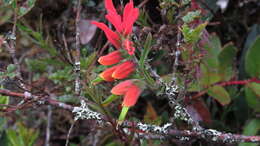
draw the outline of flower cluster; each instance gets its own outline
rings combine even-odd
[[[136,70],[136,64],[133,60],[125,58],[131,58],[135,51],[133,43],[130,39],[134,22],[137,20],[139,13],[139,9],[134,7],[133,0],[126,4],[122,16],[118,14],[113,4],[112,0],[105,0],[105,7],[108,13],[106,16],[107,20],[112,23],[116,31],[115,32],[110,29],[105,24],[96,21],[92,21],[92,24],[96,25],[96,26],[104,31],[106,36],[108,40],[117,50],[110,53],[108,55],[102,56],[97,61],[102,65],[108,66],[113,65],[113,66],[104,70],[99,76],[103,80],[111,82],[117,79],[124,79],[128,77],[132,73]],[[122,104],[123,108],[120,116],[120,118],[123,112],[124,117],[126,113],[123,109],[128,108],[136,104],[138,98],[142,91],[142,88],[138,85],[140,81],[135,79],[127,80],[120,83],[111,89],[111,93],[114,95],[120,95],[118,96],[124,95],[124,99]]]
[[[98,22],[96,21],[92,21],[92,23],[104,31],[108,41],[118,49],[123,48],[127,50],[129,54],[129,55],[133,55],[135,50],[133,46],[133,42],[129,40],[129,39],[131,35],[134,22],[136,21],[139,15],[139,10],[138,8],[134,8],[133,2],[132,0],[125,6],[124,11],[122,16],[118,14],[113,4],[112,0],[105,0],[105,6],[108,13],[105,17],[108,21],[112,23],[116,30],[116,32],[115,32],[110,29],[103,23]]]

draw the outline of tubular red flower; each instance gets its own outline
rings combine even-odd
[[[95,21],[90,22],[95,25],[104,31],[107,38],[111,44],[113,44],[118,50],[120,47],[120,38],[117,34],[117,33],[114,32],[110,29],[103,23],[102,23]]]
[[[131,41],[127,41],[125,45],[124,43],[120,37],[121,37],[124,39],[129,37],[129,36],[132,32],[134,22],[138,19],[139,14],[139,10],[138,8],[134,8],[133,0],[129,0],[131,1],[125,5],[124,11],[122,16],[118,14],[115,8],[112,0],[105,0],[105,7],[108,13],[106,16],[106,19],[111,23],[112,23],[115,28],[117,32],[117,33],[114,32],[110,29],[103,23],[98,23],[100,22],[93,21],[92,24],[94,24],[105,32],[107,39],[118,49],[121,47],[125,47],[124,45],[128,46],[125,48],[127,49],[129,54],[132,56],[136,48],[132,47],[132,43]]]
[[[133,42],[128,40],[127,38],[125,41],[124,39],[123,46],[126,50],[127,50],[129,55],[133,55],[135,50],[135,48],[133,46]]]
[[[116,70],[113,72],[112,77],[116,79],[121,79],[125,78],[131,74],[135,69],[135,63],[134,63],[131,61],[127,61],[117,66]]]
[[[117,95],[124,95],[129,88],[130,87],[134,84],[133,83],[131,80],[127,80],[125,81],[124,81],[120,83],[119,84],[112,88],[111,93]]]
[[[113,24],[113,26],[117,29],[115,30],[119,33],[122,33],[123,29],[122,23],[121,16],[116,13],[117,14],[113,13],[109,13],[105,16],[108,21]]]
[[[108,14],[106,15],[106,19],[113,24],[114,27],[116,28],[117,32],[125,36],[130,35],[132,32],[132,28],[134,23],[137,19],[139,15],[139,10],[138,8],[134,8],[133,0],[130,0],[130,2],[126,4],[125,8],[124,9],[123,16],[120,16],[117,12],[113,4],[112,0],[105,0],[105,6],[107,10]]]
[[[100,77],[106,81],[111,81],[109,82],[114,81],[114,78],[112,76],[113,72],[116,70],[117,66],[113,66],[113,67],[107,69],[100,74],[99,75]]]
[[[124,99],[122,105],[123,106],[130,107],[135,105],[137,101],[139,96],[140,96],[141,92],[141,89],[137,86],[133,84],[131,85],[133,86],[130,86],[125,94]]]
[[[114,51],[110,53],[107,55],[99,57],[98,62],[103,65],[111,65],[115,64],[119,62],[123,59],[120,51],[118,50],[116,51]]]
[[[116,10],[113,4],[113,1],[111,0],[105,0],[105,7],[109,14],[110,13],[116,13],[117,14]]]
[[[133,25],[134,23],[137,19],[139,15],[139,10],[138,8],[134,8],[133,1],[131,0],[130,1],[128,4],[127,3],[124,9],[123,17],[123,21],[124,35],[128,35],[131,34]]]

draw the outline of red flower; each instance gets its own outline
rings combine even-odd
[[[128,89],[133,83],[131,80],[127,80],[125,81],[124,81],[120,83],[114,87],[112,88],[111,93],[117,95],[124,95]]]
[[[112,76],[113,72],[116,70],[117,66],[113,66],[113,67],[107,69],[100,74],[99,75],[103,80],[112,82],[113,80],[114,82],[114,78]]]
[[[117,66],[116,70],[113,72],[112,77],[116,79],[121,79],[125,78],[134,71],[135,71],[135,63],[134,63],[131,61],[127,61]]]
[[[92,21],[92,24],[94,24],[105,32],[107,38],[117,49],[125,46],[121,46],[122,40],[120,37],[120,36],[124,38],[124,39],[128,38],[128,37],[132,32],[133,25],[134,23],[137,19],[139,15],[139,10],[138,8],[134,8],[133,1],[134,0],[130,0],[130,2],[126,4],[125,8],[124,9],[123,16],[119,15],[116,10],[113,4],[112,0],[105,0],[105,7],[108,13],[106,16],[106,19],[113,24],[117,32],[117,33],[114,32],[107,27],[104,23],[100,23],[95,21]],[[134,52],[129,52],[129,54],[132,54]]]
[[[112,1],[113,0],[105,0],[105,6],[108,12],[107,16],[106,14],[106,19],[113,24],[116,29],[118,33],[123,34],[124,36],[128,35],[132,33],[132,28],[134,23],[137,19],[139,15],[139,10],[138,8],[134,8],[133,1],[134,0],[130,0],[130,2],[126,4],[125,8],[124,9],[123,16],[121,16],[117,13]]]
[[[142,91],[141,88],[140,89],[137,85],[136,86],[132,80],[127,80],[125,81],[120,83],[114,87],[112,88],[111,93],[117,95],[124,95],[124,99],[122,105],[126,107],[130,107],[135,105],[137,101],[137,100],[140,95]]]
[[[114,51],[110,53],[107,55],[99,57],[98,62],[103,65],[111,65],[115,64],[119,62],[123,59],[120,51],[118,50],[116,51]]]
[[[110,29],[103,23],[95,22],[97,21],[93,21],[90,23],[94,24],[105,32],[105,34],[109,42],[112,44],[118,49],[120,48],[120,38],[117,33],[114,32]]]
[[[137,101],[139,96],[140,96],[141,92],[141,89],[137,86],[133,84],[133,85],[128,88],[128,90],[125,95],[124,98],[122,105],[123,106],[130,107],[135,105]]]
[[[99,75],[103,80],[108,81],[114,81],[114,79],[123,79],[125,78],[135,70],[135,63],[134,63],[131,61],[127,61],[123,63],[112,67],[107,69],[104,71]]]

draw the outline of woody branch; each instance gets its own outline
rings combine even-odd
[[[178,130],[174,128],[170,122],[162,126],[153,125],[149,124],[145,124],[138,122],[132,122],[125,120],[119,128],[125,128],[129,131],[135,132],[139,137],[149,139],[171,139],[173,138],[179,140],[184,140],[188,141],[192,139],[203,139],[209,141],[227,143],[234,143],[245,142],[260,143],[260,136],[248,136],[236,134],[222,132],[212,129],[204,129],[200,131],[188,130]],[[0,94],[2,95],[22,98],[26,101],[32,99],[36,102],[40,100],[44,100],[46,104],[54,106],[60,108],[72,111],[76,113],[77,120],[82,119],[92,120],[96,120],[101,126],[108,123],[111,125],[108,121],[106,117],[100,113],[92,111],[91,109],[87,108],[87,103],[83,102],[80,107],[78,107],[67,104],[51,99],[47,97],[43,98],[39,96],[33,95],[28,96],[26,92],[24,93],[15,92],[8,90],[4,89],[0,89]]]

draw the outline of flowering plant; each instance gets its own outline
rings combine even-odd
[[[106,36],[108,40],[117,50],[110,53],[108,55],[102,56],[98,59],[98,62],[103,65],[115,65],[105,70],[99,75],[99,79],[111,82],[116,80],[114,79],[123,79],[127,78],[130,74],[134,72],[136,68],[136,64],[132,59],[122,62],[124,63],[119,64],[124,58],[127,54],[128,55],[132,56],[135,51],[134,43],[130,39],[133,28],[133,23],[137,20],[139,13],[139,9],[134,7],[133,0],[126,4],[124,11],[122,16],[118,14],[113,4],[112,0],[105,0],[105,7],[108,13],[105,18],[111,23],[112,23],[116,30],[116,33],[110,29],[105,24],[96,21],[92,21],[92,23],[104,31]],[[134,106],[138,98],[142,91],[141,87],[137,83],[141,81],[135,80],[127,80],[120,83],[114,87],[110,92],[115,95],[124,95],[124,99],[122,104],[123,108],[118,121],[123,121],[130,106]],[[115,96],[111,95],[104,103],[110,102],[116,99]],[[126,50],[128,54],[124,53]]]

